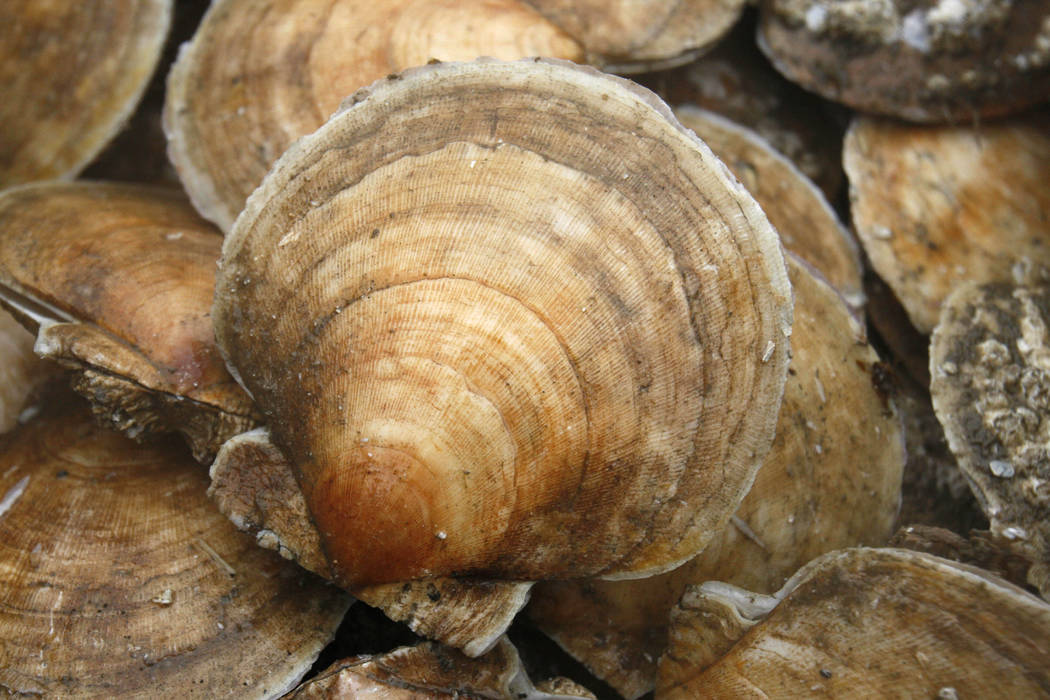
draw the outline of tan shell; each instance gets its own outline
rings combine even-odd
[[[326,578],[334,576],[291,466],[271,441],[266,430],[261,428],[234,437],[224,444],[210,469],[211,483],[208,493],[221,510],[237,527],[253,536],[259,544]],[[348,588],[360,600],[383,611],[391,619],[406,623],[415,633],[463,650],[469,656],[477,656],[491,649],[528,599],[531,583],[443,578]]]
[[[32,180],[74,177],[106,145],[132,113],[155,68],[170,24],[172,0],[109,0],[105,2],[42,2],[38,0],[8,0],[4,5],[4,17],[0,29],[0,84],[5,87],[0,109],[0,188]]]
[[[544,691],[537,689],[525,673],[516,649],[505,637],[491,652],[480,658],[469,658],[454,650],[432,643],[424,643],[414,647],[403,647],[381,655],[356,657],[339,661],[286,696],[286,700],[425,700],[429,698],[461,698],[471,700],[514,698],[518,700],[557,700],[565,698],[595,698],[589,691],[571,682],[547,684]]]
[[[830,201],[836,201],[845,179],[841,167],[841,131],[827,110],[825,102],[788,81],[772,67],[755,45],[753,22],[742,21],[711,50],[695,61],[679,68],[635,77],[637,81],[653,90],[672,106],[693,105],[719,114],[756,132],[775,149],[786,156],[821,189]]]
[[[928,334],[937,322],[939,306],[955,285],[963,281],[987,282],[1012,279],[1013,266],[1024,257],[1043,265],[1050,263],[1050,228],[1046,216],[1050,203],[1050,111],[973,127],[921,127],[868,118],[858,118],[851,127],[845,143],[844,163],[850,182],[853,224],[875,270],[892,287],[917,329]]]
[[[207,477],[178,444],[141,447],[119,434],[96,427],[79,398],[66,394],[53,400],[49,412],[10,435],[0,456],[0,622],[0,692],[31,695],[90,697],[273,697],[295,684],[332,636],[349,603],[348,596],[260,548],[233,527],[206,499]]]
[[[570,63],[538,60],[431,65],[393,77],[356,94],[324,127],[289,150],[254,195],[225,243],[214,312],[218,345],[265,413],[275,442],[290,460],[339,581],[350,586],[454,574],[525,580],[561,576],[639,576],[673,567],[699,550],[737,508],[769,446],[787,366],[790,292],[776,235],[757,205],[709,150],[682,128],[652,94],[629,83]]]
[[[580,41],[588,54],[588,61],[613,72],[628,73],[667,68],[688,63],[720,40],[738,20],[746,4],[745,0],[526,0],[555,24]]]
[[[199,218],[180,193],[172,190],[113,184],[80,182],[31,184],[0,193],[0,297],[38,332],[36,352],[75,370],[74,388],[92,400],[99,414],[132,436],[177,430],[187,438],[199,460],[208,462],[225,439],[254,425],[252,402],[229,375],[215,346],[209,308],[221,238],[213,227]]]
[[[795,321],[792,336],[792,359],[773,446],[748,495],[730,523],[697,558],[666,574],[634,581],[539,582],[534,588],[528,614],[542,629],[595,674],[630,699],[652,690],[656,674],[656,661],[666,648],[668,614],[688,585],[718,579],[763,592],[774,592],[801,566],[818,555],[844,546],[885,544],[891,534],[898,510],[904,455],[901,425],[894,408],[872,383],[878,357],[864,339],[863,330],[832,288],[812,275],[793,257],[788,255],[789,271],[795,294]]]
[[[1045,0],[878,0],[770,0],[761,4],[759,44],[780,72],[807,89],[861,111],[899,117],[913,121],[951,123],[1016,112],[1050,97],[1050,3]]]
[[[1050,608],[1039,599],[983,571],[921,553],[892,549],[858,549],[829,553],[806,566],[774,597],[758,597],[724,584],[706,584],[689,590],[674,616],[671,648],[661,661],[657,697],[671,700],[701,697],[905,697],[926,698],[1045,697],[1050,686]],[[732,649],[706,670],[696,662],[708,657],[711,641],[721,638]],[[737,642],[724,633],[744,633]]]
[[[780,235],[785,248],[813,266],[843,297],[853,309],[862,310],[865,301],[862,280],[862,271],[857,244],[845,229],[821,192],[791,161],[776,151],[755,132],[709,111],[686,105],[675,109],[675,114],[682,124],[696,133],[741,181],[767,214]]]
[[[4,433],[15,427],[22,412],[28,405],[34,392],[55,371],[33,353],[34,338],[8,313],[0,310],[0,433]]]
[[[192,42],[184,47],[169,77],[164,126],[169,140],[169,153],[196,208],[227,233],[247,199],[276,160],[294,140],[317,129],[346,96],[388,74],[432,60],[467,60],[486,55],[508,59],[542,55],[579,60],[583,55],[577,43],[520,0],[217,0],[212,4]]]
[[[1050,596],[1050,520],[1046,517],[1050,502],[1050,455],[1045,438],[1050,427],[1050,288],[991,284],[963,286],[950,296],[942,311],[941,320],[931,339],[931,392],[934,406],[950,446],[990,522],[993,533],[1010,541],[1013,548],[1036,562],[1027,576],[1045,597]]]

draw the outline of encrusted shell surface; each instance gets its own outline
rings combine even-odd
[[[895,408],[872,382],[879,358],[864,339],[863,330],[836,292],[791,255],[787,257],[795,298],[795,321],[792,336],[792,358],[773,445],[753,486],[729,524],[696,558],[665,574],[633,581],[574,581],[540,582],[534,587],[528,614],[537,625],[596,675],[630,699],[652,690],[656,676],[656,661],[666,648],[668,615],[688,585],[719,579],[767,594],[775,591],[800,567],[820,554],[846,546],[886,544],[899,508],[902,473],[905,459],[902,429]]]
[[[351,600],[344,593],[259,547],[218,512],[206,496],[207,477],[178,442],[145,447],[95,425],[85,405],[73,394],[54,395],[43,415],[4,438],[0,452],[0,666],[0,695],[77,697],[273,698],[297,682],[332,636]]]
[[[74,370],[74,388],[92,400],[98,413],[131,436],[178,431],[188,439],[198,459],[209,461],[224,440],[254,425],[254,410],[248,397],[229,374],[215,346],[210,312],[215,270],[222,239],[215,228],[200,218],[178,190],[93,182],[51,183],[28,184],[0,192],[0,299],[37,332],[36,352]]]
[[[710,583],[689,590],[674,616],[671,650],[661,661],[657,696],[673,700],[700,697],[904,697],[943,698],[994,697],[1027,698],[1045,697],[1050,689],[1050,607],[1034,596],[986,572],[925,554],[897,549],[855,549],[829,553],[807,565],[774,596],[756,596],[724,584]],[[729,651],[706,670],[703,663],[714,644]]]
[[[1013,279],[1015,266],[1025,258],[1038,265],[1050,265],[1050,225],[1047,220],[1050,198],[1050,110],[977,126],[914,126],[883,119],[858,117],[850,127],[844,147],[843,161],[850,183],[851,213],[856,231],[874,268],[895,293],[917,329],[928,334],[936,324],[941,303],[957,284],[970,281],[987,282]]]
[[[74,177],[106,145],[131,115],[156,66],[170,24],[173,0],[99,0],[92,3],[32,0],[6,0],[0,25],[0,85],[5,86],[0,106],[0,187],[36,180]]]
[[[791,314],[790,288],[776,234],[755,202],[702,143],[680,126],[654,95],[630,83],[564,62],[537,60],[433,65],[394,76],[358,93],[324,127],[289,150],[254,195],[225,243],[213,314],[219,347],[265,414],[275,442],[291,461],[338,580],[349,585],[458,574],[529,580],[559,576],[639,576],[668,569],[691,557],[723,526],[746,492],[770,444],[787,367]]]
[[[795,82],[831,100],[840,101],[856,109],[921,122],[948,123],[1013,113],[1050,97],[1050,2],[1043,0],[768,0],[761,4],[759,43],[777,68]]]
[[[942,310],[941,319],[931,338],[930,362],[932,403],[958,462],[996,534],[1010,542],[1012,547],[1037,563],[1029,570],[1029,581],[1047,597],[1050,593],[1050,455],[1045,437],[1050,429],[1050,288],[1004,284],[966,285],[951,295]]]
[[[275,161],[295,139],[318,129],[346,96],[384,76],[431,60],[469,60],[481,56],[511,59],[540,55],[579,60],[584,56],[576,42],[521,0],[218,0],[212,4],[192,42],[185,45],[169,76],[164,118],[170,156],[197,210],[226,232]]]

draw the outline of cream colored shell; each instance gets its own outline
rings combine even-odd
[[[706,147],[685,131],[651,93],[618,79],[561,61],[486,62],[429,66],[397,75],[356,94],[324,127],[289,150],[256,192],[226,241],[213,313],[220,349],[269,419],[271,434],[292,463],[334,569],[343,584],[375,583],[458,573],[516,579],[581,575],[638,576],[665,570],[692,556],[721,528],[742,499],[769,446],[785,377],[791,318],[790,292],[778,240],[758,206]]]

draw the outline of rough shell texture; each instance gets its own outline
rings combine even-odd
[[[56,0],[8,0],[4,5],[4,20],[0,25],[0,84],[5,88],[0,110],[0,188],[27,181],[75,176],[104,147],[131,114],[156,66],[170,23],[172,0],[113,0],[85,3]]]
[[[350,598],[259,547],[233,527],[206,498],[207,478],[178,443],[143,447],[116,433],[97,428],[79,399],[64,393],[48,403],[54,409],[5,438],[0,459],[0,658],[0,693],[54,696],[131,697],[273,697],[297,682],[335,631]]]
[[[582,44],[588,55],[588,61],[614,72],[636,72],[659,69],[688,63],[723,37],[739,18],[746,3],[739,0],[526,0],[555,24],[565,30]]]
[[[223,446],[210,469],[211,483],[208,493],[222,512],[240,529],[252,535],[261,546],[272,549],[309,570],[328,578],[334,576],[291,466],[270,440],[267,430],[260,428],[230,439]],[[352,594],[367,604],[380,609],[391,619],[405,623],[418,634],[461,649],[469,656],[476,656],[490,649],[528,600],[531,583],[442,578],[349,588]]]
[[[1050,608],[1037,598],[985,572],[924,554],[902,550],[856,549],[830,553],[806,566],[775,597],[781,600],[767,617],[761,607],[766,601],[710,584],[689,591],[675,615],[672,649],[660,662],[659,698],[730,697],[811,697],[825,694],[834,697],[1045,697],[1050,690]],[[722,620],[730,621],[725,630],[747,631],[716,664],[705,671],[692,662],[700,659]],[[723,601],[736,610],[736,617],[717,617],[710,606],[698,605],[704,598]]]
[[[931,340],[931,390],[934,407],[953,451],[995,533],[1011,541],[1013,546],[1036,562],[1029,573],[1029,579],[1045,596],[1050,595],[1050,454],[1045,436],[1050,429],[1050,288],[995,284],[963,286],[948,299]]]
[[[861,266],[857,244],[839,221],[837,216],[820,191],[791,161],[776,151],[756,133],[712,112],[688,106],[675,109],[675,114],[682,124],[696,133],[741,181],[767,214],[780,236],[785,248],[818,270],[854,309],[861,309],[864,303]]]
[[[792,304],[779,241],[758,206],[705,146],[683,129],[649,91],[591,69],[538,60],[431,65],[387,79],[355,95],[343,111],[285,155],[250,201],[225,244],[214,310],[218,344],[268,417],[273,439],[291,461],[331,562],[347,585],[456,574],[525,580],[555,576],[642,575],[671,567],[695,554],[736,509],[769,447],[786,371]]]
[[[197,216],[181,194],[173,190],[101,183],[33,183],[0,193],[0,298],[38,332],[36,352],[75,370],[74,387],[90,399],[100,415],[131,436],[173,431],[184,434],[199,460],[208,461],[225,439],[254,425],[251,401],[231,377],[215,347],[210,311],[216,265],[222,241],[216,230]]]
[[[888,115],[920,122],[950,122],[1007,114],[1040,102],[1050,97],[1050,2],[1043,0],[812,0],[764,0],[758,42],[780,71],[807,89],[862,111]]]
[[[228,232],[248,197],[290,143],[320,126],[346,96],[388,74],[432,60],[467,60],[482,56],[510,59],[539,55],[579,60],[583,55],[577,43],[523,2],[513,0],[219,0],[210,7],[192,43],[185,46],[169,77],[165,113],[170,155],[197,209]]]
[[[764,592],[774,592],[800,567],[820,554],[846,546],[884,544],[890,536],[898,509],[904,456],[901,424],[893,406],[872,382],[879,358],[864,339],[863,330],[834,291],[789,255],[789,270],[795,294],[795,322],[792,337],[792,358],[774,442],[752,488],[728,526],[697,558],[666,574],[634,581],[540,582],[534,589],[528,614],[547,634],[625,696],[632,699],[652,689],[656,675],[656,661],[666,648],[668,614],[688,585],[716,579]]]
[[[875,270],[892,287],[917,329],[928,334],[936,324],[941,303],[955,285],[963,281],[987,282],[1012,279],[1012,269],[1023,257],[1044,265],[1050,264],[1050,225],[1047,221],[1050,200],[1050,113],[1045,111],[977,127],[918,127],[880,119],[858,118],[851,127],[845,143],[844,164],[850,183],[853,224]]]
[[[594,698],[593,694],[575,684],[554,684],[550,691],[537,690],[523,670],[517,651],[506,638],[502,638],[496,648],[481,658],[469,658],[454,650],[432,643],[400,648],[382,655],[356,657],[339,661],[288,695],[288,700],[416,700],[451,697],[471,700],[516,698],[522,700],[557,700],[565,698]]]

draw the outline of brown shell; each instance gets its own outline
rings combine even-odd
[[[1050,3],[1046,0],[880,0],[765,0],[762,4],[758,42],[780,72],[807,89],[861,111],[899,117],[913,121],[949,123],[1016,112],[1050,97]]]
[[[777,605],[771,612],[762,609],[767,602],[721,584],[708,584],[689,590],[674,616],[671,650],[661,660],[657,696],[671,700],[701,697],[905,697],[926,698],[1045,697],[1050,690],[1050,607],[1033,596],[983,571],[925,554],[895,549],[855,549],[829,553],[806,566],[769,602]],[[706,658],[710,643],[721,635],[731,650],[706,670],[697,661]],[[735,644],[718,629],[723,622],[743,635]],[[727,614],[718,615],[710,603],[720,603]]]
[[[75,370],[74,387],[94,402],[98,413],[131,436],[172,431],[185,435],[199,460],[208,461],[225,439],[254,425],[251,401],[229,375],[214,343],[210,309],[216,264],[222,240],[214,228],[199,218],[179,191],[102,183],[34,183],[0,193],[0,298],[31,326],[38,328],[36,352]]]
[[[587,53],[588,61],[612,72],[630,73],[667,68],[688,63],[720,40],[738,20],[746,4],[746,0],[525,0],[580,42]]]
[[[842,296],[853,309],[861,310],[865,303],[858,245],[845,229],[821,192],[792,162],[775,150],[755,132],[709,111],[686,105],[675,108],[675,114],[682,124],[696,133],[743,183],[769,217],[770,222],[779,233],[785,248],[813,266]]]
[[[901,478],[905,458],[901,425],[894,408],[872,383],[879,359],[864,339],[863,330],[833,289],[813,275],[793,257],[788,255],[789,271],[795,294],[795,321],[792,336],[792,358],[773,445],[748,495],[726,529],[695,559],[666,574],[633,581],[540,582],[535,586],[527,613],[548,635],[626,697],[635,698],[653,688],[657,660],[666,647],[668,614],[687,586],[716,578],[762,592],[774,592],[801,566],[820,554],[846,546],[884,544],[891,534],[899,506]]]
[[[206,498],[207,477],[178,443],[143,447],[116,433],[96,427],[81,400],[67,394],[54,399],[48,413],[8,436],[0,453],[0,623],[0,692],[63,697],[218,697],[233,694],[247,698],[270,698],[296,683],[332,636],[350,601],[346,595],[262,549],[236,530]]]
[[[1050,416],[1050,287],[1017,287],[1007,284],[963,286],[949,297],[931,340],[931,392],[935,409],[953,451],[995,533],[1011,542],[1012,547],[1036,562],[1029,573],[1029,581],[1039,587],[1045,598],[1050,595],[1050,454],[1046,442]]]
[[[214,311],[218,344],[268,418],[273,439],[292,463],[330,560],[346,586],[455,574],[522,580],[561,576],[639,576],[669,568],[694,554],[723,525],[743,497],[770,443],[786,371],[791,297],[777,238],[758,206],[704,145],[680,126],[654,95],[632,84],[570,63],[539,60],[431,65],[395,76],[356,94],[325,126],[289,150],[254,195],[225,243]]]
[[[274,162],[294,140],[317,129],[346,96],[388,74],[432,60],[468,60],[484,55],[508,59],[542,55],[578,60],[583,56],[576,42],[520,0],[218,0],[212,4],[191,44],[185,45],[169,77],[164,126],[169,140],[169,153],[196,208],[226,232]]]
[[[286,696],[284,700],[420,700],[446,698],[462,698],[466,700],[499,700],[510,698],[521,700],[557,700],[573,698],[595,698],[588,690],[570,682],[545,685],[548,690],[538,690],[525,673],[516,649],[505,637],[491,652],[480,658],[469,658],[454,650],[432,643],[400,648],[382,655],[354,657],[335,662],[327,669]]]
[[[941,303],[955,285],[963,281],[987,282],[1012,279],[1013,267],[1024,258],[1041,265],[1050,265],[1050,232],[1046,212],[1050,210],[1050,112],[1038,112],[1024,117],[972,127],[919,127],[873,118],[858,118],[851,127],[845,143],[844,163],[850,183],[853,225],[876,271],[893,289],[916,327],[928,334],[936,324]]]
[[[326,578],[334,576],[291,466],[270,440],[268,432],[261,428],[231,438],[223,446],[210,469],[211,483],[208,493],[221,510],[238,528],[254,537],[259,544]],[[353,595],[367,604],[380,609],[391,619],[407,624],[417,634],[463,650],[469,656],[477,656],[489,650],[506,631],[515,616],[528,600],[532,583],[441,578],[348,588]]]
[[[107,144],[133,112],[157,64],[171,18],[172,0],[112,0],[92,2],[42,2],[38,0],[8,0],[4,5],[4,17],[0,29],[0,85],[5,86],[0,111],[0,187],[36,180],[74,177]]]

